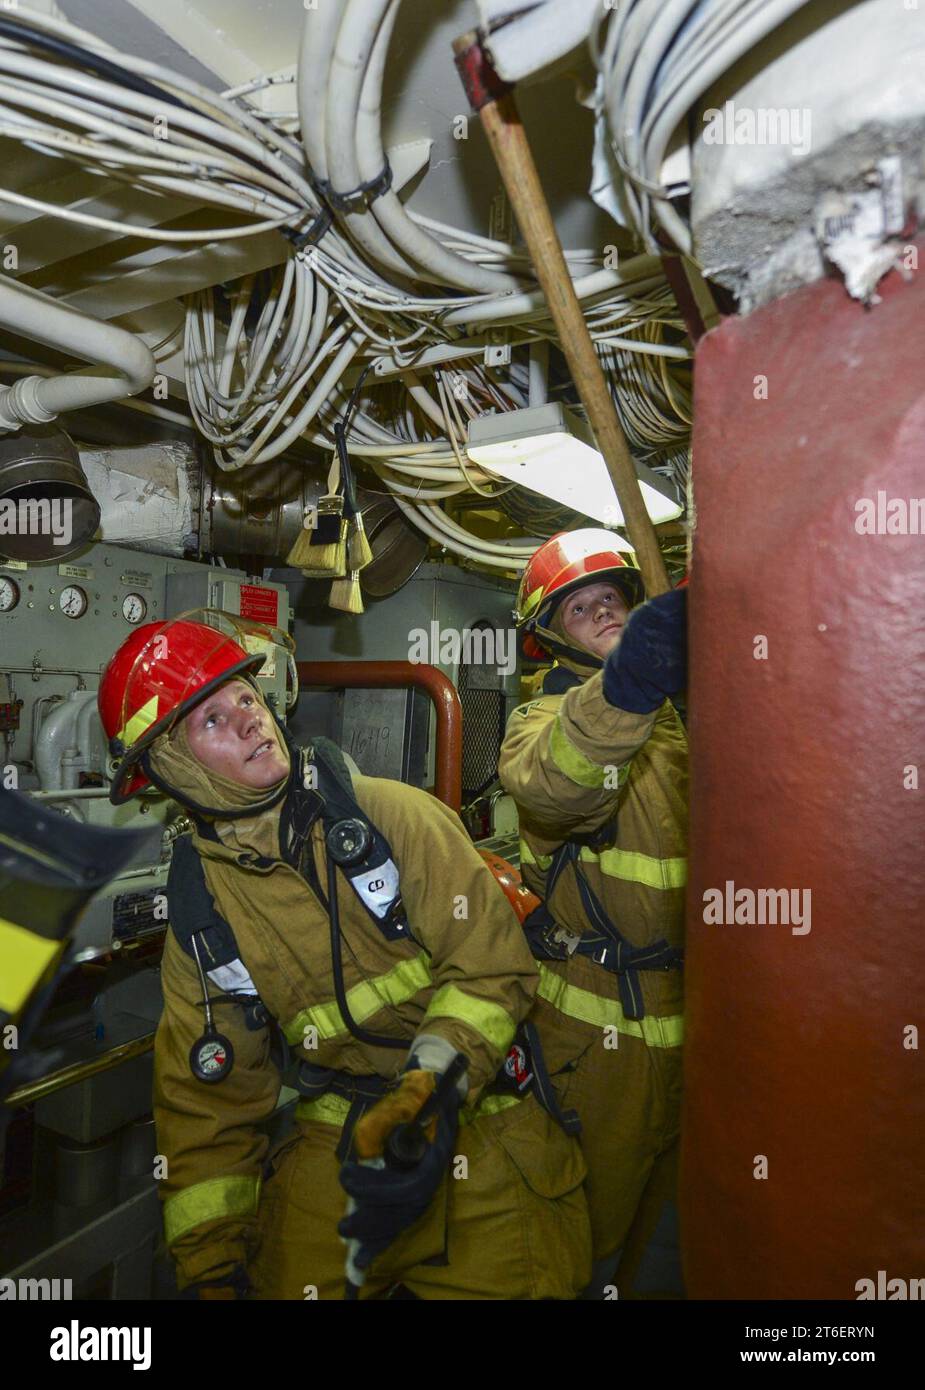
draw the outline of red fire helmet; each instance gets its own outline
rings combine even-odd
[[[117,766],[109,797],[114,804],[122,804],[150,783],[136,761],[145,748],[222,683],[236,676],[256,673],[266,659],[266,652],[249,652],[227,632],[199,621],[180,618],[170,621],[154,622],[135,629],[116,651],[102,675],[98,693],[99,714]]]
[[[583,528],[578,530],[556,534],[537,549],[528,562],[522,574],[514,612],[515,623],[531,635],[524,640],[524,653],[529,656],[541,656],[545,653],[531,634],[548,625],[554,606],[570,592],[584,584],[608,578],[619,588],[630,608],[642,600],[644,593],[640,572],[632,559],[632,549],[619,537],[604,528]]]

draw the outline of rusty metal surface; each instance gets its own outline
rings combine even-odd
[[[908,784],[925,778],[925,534],[859,534],[858,502],[925,497],[925,379],[920,348],[925,309],[925,282],[920,271],[906,283],[895,272],[879,286],[883,302],[866,311],[835,281],[820,282],[741,319],[729,319],[702,339],[697,350],[694,458],[697,522],[691,590],[692,840],[688,916],[686,1083],[682,1160],[682,1236],[689,1297],[855,1299],[861,1278],[916,1278],[925,1266],[922,1166],[925,1103],[922,1052],[910,1046],[909,1025],[920,1024],[925,926],[925,790]],[[793,924],[706,924],[703,893],[729,881],[737,888],[811,890],[811,930],[794,934]],[[767,638],[767,660],[755,659],[756,640]]]

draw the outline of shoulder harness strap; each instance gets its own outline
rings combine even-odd
[[[360,806],[355,797],[351,775],[340,749],[330,740],[318,736],[303,752],[301,788],[319,793],[322,801],[321,814],[327,848],[371,919],[387,940],[411,939],[411,934],[401,897],[399,874],[388,840]]]
[[[246,1023],[251,1028],[262,1026],[269,1019],[256,987],[243,961],[231,926],[218,911],[207,886],[201,860],[188,835],[181,835],[174,844],[167,886],[170,927],[184,952],[194,960],[193,939],[195,935],[201,960],[209,980],[225,994],[247,1004]]]
[[[578,674],[565,667],[557,665],[550,668],[545,674],[542,685],[542,694],[564,694],[570,689],[583,684],[582,679]]]

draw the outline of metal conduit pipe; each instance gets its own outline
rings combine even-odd
[[[154,1049],[155,1031],[144,1035],[117,1046],[91,1059],[78,1061],[24,1084],[4,1097],[4,1105],[13,1108],[32,1103],[65,1087],[75,1085],[103,1072],[110,1070]]]
[[[362,689],[414,687],[426,693],[432,701],[436,714],[435,795],[457,813],[461,808],[462,727],[462,708],[457,691],[446,675],[433,665],[396,661],[297,661],[296,666],[301,687],[358,688]]]
[[[45,379],[37,375],[23,378],[10,387],[0,388],[0,432],[17,430],[24,424],[48,424],[63,412],[125,399],[149,388],[157,367],[152,353],[140,339],[125,330],[93,318],[34,289],[0,275],[0,322],[4,329],[97,364],[93,369]]]

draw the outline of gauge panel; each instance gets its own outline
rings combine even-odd
[[[0,576],[0,613],[10,612],[18,605],[20,598],[20,589],[16,581],[6,576]]]
[[[69,585],[60,591],[58,602],[60,610],[69,619],[78,619],[86,613],[88,606],[88,599],[85,590],[77,585]]]
[[[129,593],[122,601],[122,616],[129,624],[136,625],[142,622],[147,614],[147,602],[139,593]]]

